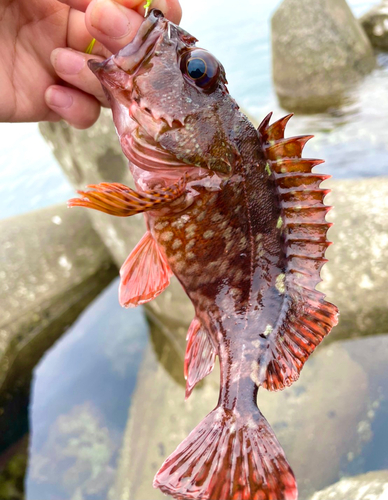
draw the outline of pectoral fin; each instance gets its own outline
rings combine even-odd
[[[186,185],[186,180],[184,176],[177,183],[165,188],[158,190],[139,193],[132,189],[120,183],[101,183],[97,185],[91,185],[87,186],[88,191],[78,191],[82,198],[74,198],[68,201],[68,207],[80,206],[94,209],[112,215],[123,217],[127,217],[135,214],[158,209],[163,208],[183,195]]]
[[[165,257],[149,230],[148,230],[138,244],[128,257],[122,266],[120,272],[121,280],[119,290],[119,301],[122,306],[127,307],[135,307],[150,301],[160,294],[169,284],[170,278],[173,274]]]

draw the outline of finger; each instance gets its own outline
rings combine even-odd
[[[136,0],[120,0],[116,2],[112,0],[92,0],[87,10],[85,19],[87,28],[91,35],[95,38],[112,52],[115,53],[124,46],[132,41],[144,19],[144,0],[140,3]],[[153,0],[152,7],[158,8],[168,16],[172,16],[173,22],[179,22],[181,15],[181,10],[178,0]],[[125,5],[133,5],[138,2],[137,8],[141,13],[135,11],[124,6]]]
[[[56,72],[61,79],[73,86],[85,92],[94,96],[105,106],[109,106],[108,102],[103,91],[100,83],[93,73],[90,70],[86,62],[91,59],[102,61],[105,58],[94,55],[90,55],[70,49],[58,48],[51,53],[51,62]]]
[[[88,31],[85,24],[85,15],[84,13],[74,9],[70,9],[69,15],[67,35],[67,46],[81,52],[85,52],[87,48],[92,40],[92,37]],[[111,55],[107,49],[100,43],[96,42],[93,48],[93,54],[97,54],[102,56],[105,58]]]
[[[79,11],[85,12],[91,0],[58,0],[61,2]]]
[[[170,20],[175,23],[179,23],[182,15],[181,6],[180,8],[179,0],[153,0],[150,5],[149,9],[157,9],[163,12],[164,15]],[[146,0],[116,0],[118,3],[127,8],[136,10],[144,18]]]
[[[158,9],[163,13],[165,17],[174,23],[179,24],[181,20],[182,14],[182,10],[180,5],[179,0],[153,0],[150,9]],[[141,1],[136,10],[140,15],[144,16],[144,4],[147,2]],[[126,0],[117,0],[118,2],[126,4]]]
[[[92,0],[87,10],[85,19],[87,28],[92,36],[105,46],[109,50],[114,53],[133,40],[144,18],[133,10],[128,9],[117,3],[111,0]]]
[[[57,113],[50,109],[49,109],[46,115],[42,121],[57,122],[61,120],[61,116],[57,114]]]
[[[58,85],[53,85],[46,90],[45,97],[47,106],[70,124],[76,128],[83,129],[90,127],[98,118],[100,111],[100,106],[97,100],[93,97],[79,90],[60,86]]]
[[[166,17],[176,24],[180,22],[182,15],[181,7],[178,0],[153,0],[151,4],[150,8],[155,8],[162,11]],[[140,15],[144,16],[144,5],[146,4],[146,0],[117,0],[122,6],[132,9],[136,9]],[[85,12],[92,0],[58,0],[61,2],[79,11]]]

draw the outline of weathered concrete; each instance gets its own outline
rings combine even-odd
[[[359,476],[346,478],[320,492],[314,494],[311,500],[386,500],[388,496],[388,470],[383,470],[379,471],[374,471]]]
[[[299,112],[318,112],[340,104],[350,86],[359,81],[361,77],[371,71],[376,64],[371,44],[358,22],[353,15],[345,0],[284,0],[272,17],[272,41],[273,75],[276,90],[281,106],[289,110]]]
[[[367,458],[372,456],[376,468],[384,467],[388,430],[385,424],[388,412],[388,382],[386,376],[386,368],[388,361],[388,334],[362,339],[343,341],[321,348],[306,364],[299,381],[285,391],[278,393],[269,393],[260,389],[258,400],[259,407],[272,426],[287,455],[297,477],[300,493],[300,500],[306,500],[313,493],[339,480],[341,476],[362,473],[368,465]],[[184,402],[184,389],[167,371],[167,366],[158,362],[152,349],[148,349],[140,372],[124,439],[115,483],[109,494],[110,500],[161,500],[164,495],[152,488],[152,479],[162,462],[217,403],[219,388],[219,375],[218,370],[206,378],[201,387],[196,388],[188,401]],[[169,358],[169,347],[165,344],[162,362]],[[355,500],[351,495],[345,500]]]
[[[0,410],[0,450],[15,440],[11,428],[4,429],[3,422],[10,421],[10,412],[15,415],[15,433],[23,430],[23,422],[16,426],[16,418],[27,418],[24,407],[28,398],[29,386],[32,370],[42,355],[77,317],[91,300],[118,274],[107,250],[94,230],[86,213],[69,210],[62,204],[0,221]]]
[[[388,0],[383,0],[382,2],[371,9],[360,18],[360,22],[363,27],[373,46],[384,51],[388,51]]]

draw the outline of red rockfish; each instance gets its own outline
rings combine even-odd
[[[109,99],[122,148],[129,161],[137,192],[119,183],[93,185],[80,192],[82,198],[70,200],[70,206],[84,206],[122,217],[144,212],[148,230],[121,268],[120,303],[126,307],[137,306],[153,299],[167,287],[172,273],[177,277],[195,307],[195,315],[188,332],[185,368],[187,398],[199,381],[211,372],[218,355],[221,371],[220,394],[217,406],[191,433],[167,459],[155,477],[154,486],[178,499],[225,500],[297,500],[297,488],[295,478],[279,443],[256,403],[258,388],[280,390],[296,381],[307,358],[337,322],[337,308],[324,300],[324,295],[316,290],[328,242],[325,235],[331,225],[324,220],[329,208],[322,203],[327,191],[318,188],[325,176],[311,172],[320,160],[301,158],[303,148],[310,136],[284,138],[284,130],[290,115],[270,125],[270,114],[256,130],[228,93],[224,69],[219,61],[208,52],[195,46],[195,38],[153,10],[145,20],[133,42],[103,62],[90,61],[90,67],[100,81]]]

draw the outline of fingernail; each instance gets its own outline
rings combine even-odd
[[[93,7],[91,14],[91,24],[95,29],[112,38],[121,38],[125,36],[130,32],[131,26],[126,13],[126,9],[117,4],[113,1],[109,0],[98,0]]]
[[[65,90],[57,88],[49,88],[46,93],[46,100],[47,104],[51,107],[64,108],[68,108],[72,105],[73,101],[73,97]]]
[[[85,64],[85,60],[82,54],[76,52],[70,49],[63,49],[59,48],[52,51],[51,56],[51,60],[52,64],[57,72],[60,73],[70,75],[75,75],[79,73],[83,68]]]

